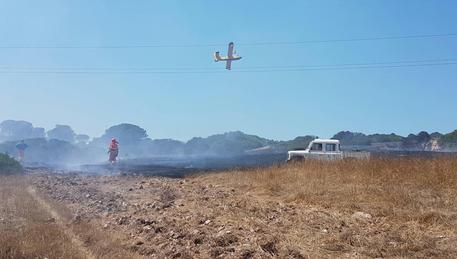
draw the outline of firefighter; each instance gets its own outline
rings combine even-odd
[[[24,142],[26,141],[22,140],[20,142],[16,144],[16,148],[18,152],[18,161],[21,162],[24,160],[25,151],[28,147],[28,145]]]
[[[111,141],[110,145],[109,143],[109,148],[108,152],[109,156],[109,162],[112,164],[116,163],[118,154],[119,154],[119,143],[114,137]]]

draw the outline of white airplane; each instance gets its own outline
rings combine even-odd
[[[236,52],[234,52],[234,43],[232,42],[230,42],[228,46],[228,53],[226,57],[221,57],[218,51],[214,53],[214,58],[215,62],[222,61],[226,61],[226,68],[227,70],[231,70],[231,65],[232,61],[239,60],[241,59],[241,57],[236,55]]]

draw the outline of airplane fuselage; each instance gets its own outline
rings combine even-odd
[[[232,42],[230,42],[228,47],[228,51],[227,56],[221,57],[219,52],[215,52],[214,55],[214,60],[215,62],[224,61],[226,62],[226,69],[229,70],[231,69],[231,62],[233,61],[240,60],[241,58],[241,57],[234,54],[234,43]]]

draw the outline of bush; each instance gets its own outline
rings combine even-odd
[[[0,175],[6,175],[19,174],[23,172],[23,168],[19,162],[5,154],[0,154]]]

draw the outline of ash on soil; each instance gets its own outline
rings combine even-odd
[[[208,185],[194,178],[177,179],[158,177],[130,176],[93,176],[74,174],[40,173],[30,173],[34,185],[44,194],[65,205],[74,212],[74,224],[83,221],[97,222],[103,231],[123,236],[121,246],[142,256],[157,258],[262,258],[279,256],[293,258],[307,258],[299,249],[281,246],[277,238],[277,228],[271,228],[274,226],[287,228],[282,221],[283,214],[296,213],[294,206],[275,202],[267,206],[260,204],[254,199],[248,202],[245,195],[233,189],[222,186]]]

